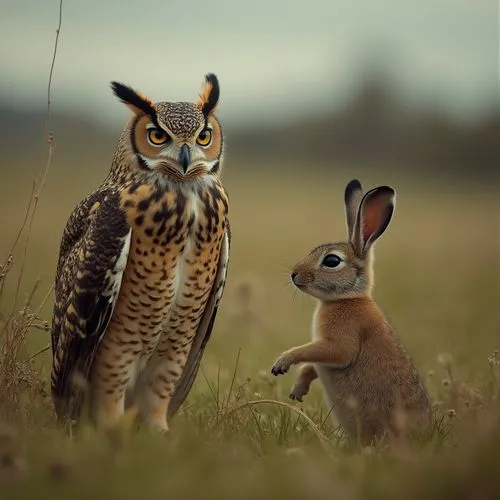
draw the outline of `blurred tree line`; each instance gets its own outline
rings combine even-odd
[[[499,181],[500,159],[500,106],[480,120],[469,124],[460,123],[447,117],[442,111],[429,107],[417,110],[406,107],[391,89],[388,79],[378,76],[365,79],[356,96],[341,110],[293,123],[274,130],[262,129],[231,134],[231,150],[234,155],[262,159],[263,163],[275,158],[299,167],[315,163],[327,166],[332,165],[348,166],[352,164],[401,170],[424,175],[428,173],[446,177],[450,176],[490,183]]]
[[[468,124],[460,123],[449,118],[440,110],[430,107],[417,110],[405,105],[391,89],[390,80],[378,74],[365,78],[357,94],[339,111],[326,110],[323,115],[304,116],[285,125],[253,128],[226,127],[225,131],[233,170],[241,163],[252,162],[253,168],[268,168],[270,162],[286,163],[287,168],[325,168],[355,165],[360,167],[391,169],[418,176],[439,176],[490,184],[498,182],[500,162],[500,108],[496,107],[479,121]],[[52,122],[56,137],[58,162],[78,163],[77,159],[102,170],[102,157],[111,158],[120,131],[111,131],[79,116],[57,113],[53,111]],[[0,100],[0,148],[3,160],[0,165],[2,170],[12,164],[18,168],[44,157],[46,148],[43,138],[45,111],[21,111],[2,105]]]

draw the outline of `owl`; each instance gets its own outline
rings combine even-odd
[[[56,415],[59,421],[78,421],[85,417],[98,427],[114,426],[128,408],[136,409],[145,425],[161,432],[168,431],[168,421],[184,401],[194,382],[206,344],[210,337],[224,288],[229,260],[230,232],[228,217],[228,196],[220,180],[223,145],[222,128],[215,114],[219,98],[219,84],[215,74],[207,74],[197,102],[153,102],[130,87],[116,82],[111,83],[113,94],[133,112],[119,139],[109,172],[99,187],[76,206],[65,225],[60,246],[55,281],[55,299],[51,332],[52,357],[51,390]]]

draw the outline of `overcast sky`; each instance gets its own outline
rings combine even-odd
[[[190,100],[195,99],[205,72],[218,74],[221,86],[220,114],[230,119],[251,120],[285,119],[304,110],[342,105],[355,88],[361,63],[377,56],[392,73],[409,103],[438,105],[461,118],[474,118],[498,103],[498,2],[494,0],[304,0],[254,0],[243,2],[235,0],[150,0],[141,2],[126,0],[64,0],[63,19],[53,85],[53,109],[62,110],[66,107],[87,113],[109,123],[127,114],[110,94],[109,81],[120,80],[146,93],[154,100]],[[15,104],[30,106],[45,103],[47,82],[58,16],[59,0],[0,0],[0,96]]]

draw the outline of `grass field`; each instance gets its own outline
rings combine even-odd
[[[195,385],[182,410],[172,422],[170,435],[159,438],[144,431],[132,432],[127,422],[113,433],[98,435],[89,428],[70,439],[54,428],[47,383],[51,357],[46,352],[25,363],[26,359],[49,342],[42,323],[51,319],[52,295],[42,304],[52,282],[60,236],[67,216],[77,201],[97,186],[106,172],[76,168],[70,172],[55,160],[38,206],[25,261],[25,237],[20,239],[0,300],[3,351],[0,358],[0,498],[164,498],[325,498],[499,498],[500,490],[499,358],[492,353],[500,347],[499,306],[498,209],[493,188],[405,178],[365,169],[311,169],[300,174],[287,172],[285,165],[273,165],[252,174],[251,166],[232,168],[229,160],[223,174],[229,194],[233,240],[228,283],[214,332]],[[272,362],[283,350],[308,340],[313,300],[293,290],[288,279],[290,267],[317,243],[344,238],[343,187],[351,177],[359,177],[366,189],[377,183],[393,184],[398,194],[395,218],[375,249],[376,298],[394,324],[426,380],[435,408],[436,427],[428,440],[400,449],[377,448],[360,450],[345,441],[328,416],[318,382],[302,404],[279,405],[268,400],[287,403],[294,373],[275,379],[269,375]],[[0,254],[5,259],[24,217],[30,189],[30,175],[3,170],[1,184],[9,186],[0,200],[0,213],[4,214]],[[28,298],[40,321],[20,311]],[[23,275],[16,304],[16,287],[22,269]],[[28,326],[34,321],[40,323],[41,330]]]

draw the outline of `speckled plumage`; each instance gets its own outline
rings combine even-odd
[[[230,233],[228,218],[228,198],[219,178],[222,149],[222,132],[213,112],[218,98],[218,82],[209,74],[198,103],[153,103],[129,88],[116,84],[114,91],[134,112],[119,141],[110,172],[101,187],[78,204],[67,222],[62,239],[55,283],[56,294],[52,330],[52,392],[57,416],[61,419],[81,417],[83,401],[88,401],[91,419],[98,425],[111,425],[117,422],[127,406],[136,405],[147,426],[164,431],[168,429],[167,414],[175,413],[186,397],[196,376],[206,343],[209,339],[224,286],[229,255]],[[153,128],[160,139],[164,133],[167,138],[162,144],[152,143],[148,135]],[[201,140],[209,132],[212,140],[201,148]]]
[[[191,103],[187,102],[181,102],[177,103],[159,103],[156,107],[159,119],[170,130],[179,137],[186,138],[192,137],[195,133],[200,123],[204,119],[202,111]]]

